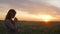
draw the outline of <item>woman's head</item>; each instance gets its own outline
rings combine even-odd
[[[10,19],[15,17],[16,11],[14,9],[10,9],[7,14],[6,17],[6,19]]]

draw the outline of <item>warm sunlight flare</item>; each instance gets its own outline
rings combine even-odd
[[[39,19],[40,17],[43,21],[47,22],[50,21],[53,17],[50,15],[40,15],[40,16]]]

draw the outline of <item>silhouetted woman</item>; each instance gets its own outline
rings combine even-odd
[[[14,9],[10,9],[7,14],[5,20],[6,29],[8,33],[9,34],[18,34],[17,31],[18,33],[17,22],[17,18],[15,18],[16,12]]]

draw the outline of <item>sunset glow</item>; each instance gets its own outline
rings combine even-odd
[[[27,1],[21,0],[2,0],[4,1],[0,0],[0,20],[4,20],[9,9],[15,9],[16,11],[16,16],[14,16],[18,18],[18,20],[20,20],[33,21],[43,21],[47,22],[50,21],[60,21],[60,3],[59,5],[60,1],[58,0],[45,0],[47,1],[43,0],[25,0]]]
[[[44,21],[46,22],[50,21],[53,17],[50,15],[40,15],[39,18],[40,18]]]

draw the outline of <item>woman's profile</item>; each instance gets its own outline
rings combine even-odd
[[[18,31],[17,22],[17,18],[15,17],[16,13],[17,12],[13,9],[10,9],[7,14],[5,18],[5,22],[6,28],[8,34],[19,34],[17,33]]]

